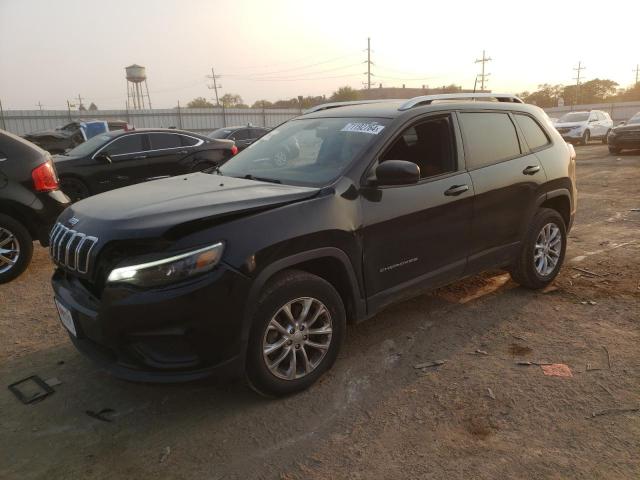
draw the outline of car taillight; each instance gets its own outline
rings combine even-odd
[[[58,180],[51,160],[48,161],[35,168],[32,172],[32,177],[35,190],[39,192],[46,192],[56,190],[59,188]]]
[[[236,145],[233,145],[231,149],[232,156],[236,155],[238,153],[238,149]]]

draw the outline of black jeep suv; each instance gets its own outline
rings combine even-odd
[[[386,101],[323,105],[276,128],[215,171],[180,176],[92,197],[69,207],[51,233],[51,255],[58,266],[52,281],[60,316],[76,346],[120,376],[135,380],[168,381],[199,378],[224,369],[244,373],[255,390],[277,396],[305,389],[334,363],[348,323],[368,319],[392,302],[490,268],[507,268],[517,283],[535,289],[548,285],[559,272],[576,206],[575,151],[562,140],[542,110],[507,95],[490,96],[494,101],[468,101],[468,96],[422,96],[408,101]],[[282,151],[297,152],[280,162]]]

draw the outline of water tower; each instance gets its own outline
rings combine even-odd
[[[127,103],[129,107],[137,110],[147,108],[152,109],[146,78],[146,71],[145,67],[135,64],[133,64],[125,68],[127,83]]]

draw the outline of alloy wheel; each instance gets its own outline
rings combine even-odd
[[[12,269],[19,259],[20,255],[20,244],[16,236],[10,231],[0,226],[0,274],[5,273]]]
[[[322,361],[330,348],[332,337],[332,319],[329,311],[324,304],[315,298],[303,297],[291,301],[281,307],[271,319],[263,336],[263,358],[268,369],[274,376],[287,380],[294,380],[302,378],[314,371]]]
[[[535,269],[540,276],[545,277],[551,274],[557,266],[560,256],[562,248],[562,234],[559,227],[553,223],[548,223],[542,227],[537,237],[534,248],[534,256],[533,260]]]

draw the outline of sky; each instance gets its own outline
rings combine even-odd
[[[126,101],[125,66],[135,63],[145,66],[153,108],[170,108],[198,97],[213,98],[213,91],[207,88],[212,66],[220,77],[221,93],[239,94],[248,105],[259,99],[275,100],[303,95],[329,95],[343,84],[360,89],[365,79],[367,37],[371,37],[372,83],[385,86],[430,87],[453,83],[471,89],[481,65],[474,63],[485,49],[491,60],[486,67],[489,77],[487,88],[509,94],[534,89],[540,83],[571,84],[579,61],[587,68],[581,72],[584,79],[609,78],[626,87],[634,83],[634,67],[640,63],[638,32],[640,0],[627,0],[614,2],[546,0],[429,1],[256,0],[0,0],[0,100],[5,109],[37,109],[39,101],[45,109],[65,109],[67,100],[76,102],[80,93],[86,106],[93,101],[101,108],[124,108]]]

